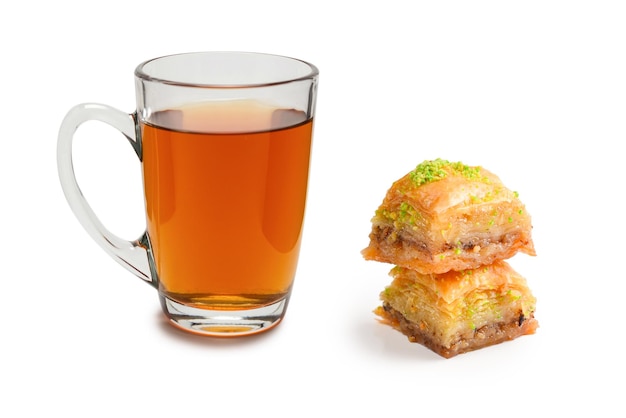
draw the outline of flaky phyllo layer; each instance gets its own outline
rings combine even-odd
[[[382,301],[419,328],[419,332],[423,337],[441,347],[451,347],[459,341],[473,339],[477,330],[502,324],[521,324],[527,319],[533,317],[536,300],[530,291],[524,278],[502,260],[491,265],[464,271],[452,271],[442,274],[422,274],[410,269],[395,266],[390,273],[394,280],[380,295]]]
[[[531,219],[518,195],[504,186],[498,177],[482,167],[474,167],[439,159],[424,162],[393,184],[373,217],[369,246],[361,252],[366,259],[395,264],[424,272],[442,273],[451,270],[471,269],[497,260],[510,258],[517,252],[536,255],[531,237]]]

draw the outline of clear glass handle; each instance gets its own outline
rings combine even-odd
[[[123,239],[110,232],[100,221],[84,197],[80,189],[75,176],[72,160],[72,148],[74,135],[78,127],[86,121],[95,120],[106,123],[123,133],[136,151],[137,155],[141,158],[141,144],[137,139],[135,115],[126,113],[105,105],[88,103],[78,105],[69,110],[60,127],[57,148],[57,163],[60,181],[68,203],[81,224],[93,239],[111,256],[123,266],[136,275],[147,282],[156,285],[151,272],[148,256],[148,242],[146,232],[138,240],[130,241]]]

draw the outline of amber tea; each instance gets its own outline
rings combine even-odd
[[[296,270],[305,207],[312,129],[312,119],[307,120],[303,112],[267,107],[254,102],[242,102],[233,104],[192,106],[158,113],[150,119],[156,122],[142,124],[143,168],[148,232],[161,293],[171,299],[185,305],[226,309],[262,306],[279,300],[289,292]]]

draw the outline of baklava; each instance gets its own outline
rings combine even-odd
[[[365,259],[388,263],[410,268],[422,273],[444,273],[451,270],[467,270],[490,264],[497,260],[507,259],[519,252],[536,255],[531,235],[531,218],[516,192],[509,190],[496,175],[479,166],[469,166],[462,163],[437,159],[424,161],[413,170],[392,184],[373,218],[369,246],[361,251]]]
[[[382,305],[374,311],[383,321],[406,335],[411,342],[418,343],[447,359],[457,355],[514,339],[523,335],[533,334],[539,325],[534,315],[536,300],[527,285],[525,278],[520,275],[505,261],[497,261],[492,264],[469,270],[451,271],[441,274],[423,274],[411,269],[397,266],[391,270],[392,282],[381,294]]]

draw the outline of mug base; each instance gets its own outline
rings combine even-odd
[[[159,295],[160,301],[164,312],[171,324],[184,331],[199,335],[214,337],[237,337],[251,335],[267,331],[280,323],[285,313],[288,301],[288,296],[268,306],[247,310],[232,310],[234,311],[200,309],[183,305],[165,296]]]

